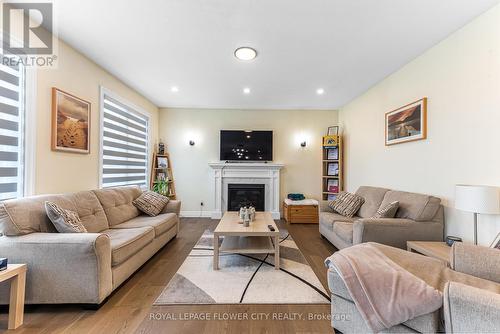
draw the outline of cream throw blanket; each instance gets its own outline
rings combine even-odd
[[[364,243],[343,249],[335,253],[325,261],[329,268],[337,271],[342,278],[351,296],[368,327],[376,333],[424,314],[432,312],[442,307],[442,294],[433,287],[396,264],[371,243]]]

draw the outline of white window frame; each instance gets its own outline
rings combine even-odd
[[[100,119],[99,123],[100,127],[99,150],[99,181],[98,179],[99,188],[102,189],[103,187],[103,158],[104,124],[104,96],[106,95],[112,98],[125,105],[148,118],[147,135],[147,143],[146,176],[146,180],[145,188],[149,188],[149,182],[151,170],[151,163],[152,141],[152,115],[148,112],[142,108],[130,102],[119,95],[101,85],[100,88]]]
[[[36,154],[36,143],[37,129],[36,125],[37,81],[37,67],[27,67],[21,64],[18,65],[22,67],[23,86],[20,90],[20,109],[19,107],[20,117],[21,135],[19,139],[21,142],[21,149],[18,164],[18,170],[20,175],[22,175],[22,194],[18,193],[17,198],[31,196],[35,194],[35,182],[36,172],[35,168]],[[0,28],[0,33],[3,37],[3,30]],[[3,56],[3,51],[0,47],[0,52]]]

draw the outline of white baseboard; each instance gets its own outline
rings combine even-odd
[[[210,218],[212,215],[212,211],[181,211],[180,213],[180,217],[205,217]]]

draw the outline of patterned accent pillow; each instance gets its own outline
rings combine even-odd
[[[333,211],[338,213],[346,217],[353,217],[354,215],[359,209],[365,201],[364,198],[358,195],[346,192],[341,192],[336,199],[328,203],[328,205]]]
[[[59,233],[83,233],[87,232],[86,228],[82,223],[77,212],[61,208],[60,206],[52,202],[47,201],[43,204],[45,204],[45,209],[48,217],[53,224],[56,229]]]
[[[376,213],[372,218],[394,218],[399,207],[399,201],[394,201],[381,208],[378,209]]]
[[[135,206],[141,211],[145,213],[150,216],[157,216],[163,209],[167,204],[169,202],[169,198],[155,192],[148,190],[146,190],[136,199],[131,203]]]

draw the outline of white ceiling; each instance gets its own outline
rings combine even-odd
[[[239,108],[258,109],[334,109],[342,106],[498,2],[498,0],[214,0],[85,0],[56,0],[57,29],[61,38],[161,107]],[[258,56],[253,62],[242,62],[234,58],[233,53],[238,46],[251,46],[257,49]],[[321,86],[326,92],[319,97],[315,90]],[[244,87],[251,87],[251,94],[245,95],[242,91]],[[170,92],[173,85],[180,89],[177,93]]]

